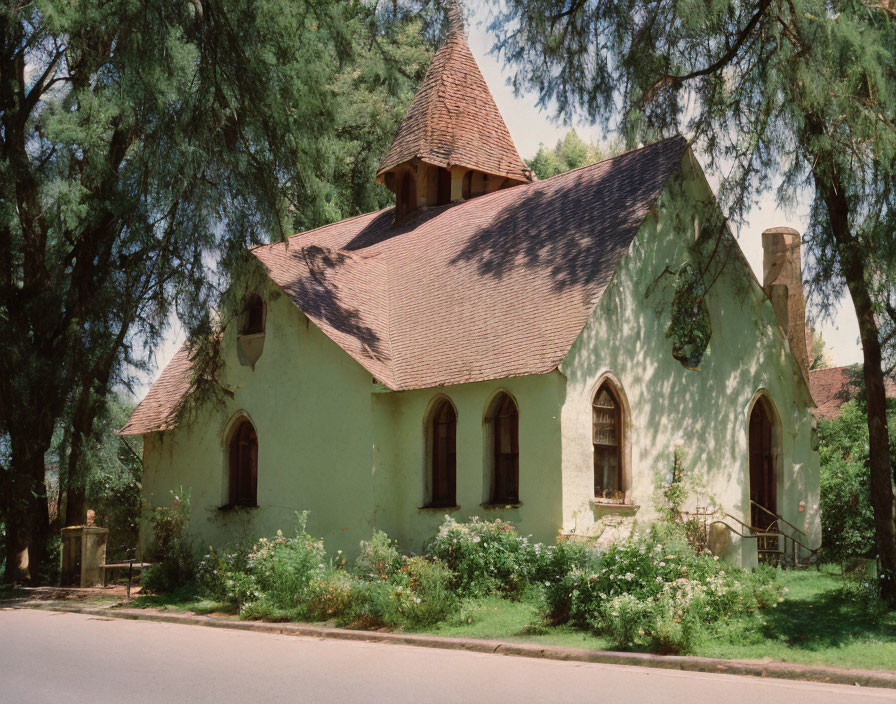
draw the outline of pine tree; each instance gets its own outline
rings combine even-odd
[[[129,369],[144,367],[174,311],[198,340],[209,336],[211,304],[247,270],[247,247],[350,215],[387,201],[386,190],[372,184],[371,155],[394,128],[428,62],[432,42],[407,24],[415,20],[400,13],[387,17],[369,2],[322,3],[315,0],[184,0],[80,0],[5,3],[0,10],[0,340],[0,519],[6,520],[6,580],[24,579],[21,558],[27,552],[32,579],[41,570],[49,527],[44,458],[61,423],[69,429],[65,462],[74,519],[83,512],[84,450],[113,385],[127,382]]]
[[[896,325],[896,103],[896,15],[892,3],[833,0],[509,0],[492,23],[503,58],[516,69],[515,88],[529,87],[566,117],[584,116],[606,125],[616,119],[630,145],[681,132],[689,135],[708,169],[725,176],[718,196],[736,222],[759,195],[783,176],[778,199],[790,203],[804,186],[813,195],[810,226],[804,237],[813,267],[810,280],[825,306],[838,301],[844,284],[858,318],[864,360],[863,373],[868,393],[869,473],[884,596],[896,605],[896,504],[885,411],[884,372],[892,368]]]

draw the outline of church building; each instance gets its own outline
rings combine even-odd
[[[757,562],[756,529],[789,527],[806,547],[820,543],[818,457],[808,380],[798,233],[783,227],[764,232],[765,276],[759,284],[719,212],[712,192],[685,138],[674,137],[544,180],[537,180],[521,159],[460,28],[443,41],[376,177],[395,194],[396,206],[308,231],[252,250],[269,275],[266,283],[246,295],[244,313],[222,331],[220,380],[229,393],[182,414],[191,392],[191,356],[186,345],[169,363],[120,433],[144,437],[143,496],[148,507],[171,502],[171,491],[184,486],[193,501],[189,530],[200,546],[291,531],[297,511],[309,510],[308,532],[323,537],[329,550],[353,553],[374,530],[383,529],[407,551],[419,551],[447,515],[507,519],[536,541],[586,535],[607,543],[657,519],[661,488],[677,470],[689,477],[688,508],[711,507],[713,548],[747,567]]]

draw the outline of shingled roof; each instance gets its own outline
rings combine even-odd
[[[520,157],[499,111],[461,30],[456,30],[450,35],[434,55],[423,81],[377,173],[377,177],[401,164],[416,159],[444,168],[456,165],[521,181],[531,181],[531,173]]]
[[[844,404],[854,398],[860,389],[852,383],[852,369],[860,370],[861,366],[853,367],[845,366],[839,367],[810,370],[809,375],[810,391],[817,407],[812,412],[816,417],[828,419],[838,417]],[[885,381],[885,393],[888,398],[896,398],[896,381],[888,378]]]
[[[177,423],[177,415],[181,402],[190,391],[191,364],[188,345],[184,344],[169,362],[160,375],[152,385],[144,398],[134,411],[126,424],[118,433],[124,435],[136,435],[145,433],[172,429]]]
[[[560,364],[584,326],[635,235],[673,173],[678,170],[686,144],[684,138],[673,138],[590,166],[454,204],[420,209],[396,226],[391,208],[329,225],[253,251],[273,279],[304,314],[378,380],[393,390],[407,390],[550,372]],[[180,401],[170,392],[157,392],[155,385],[124,430],[132,434],[161,430]],[[154,411],[142,411],[151,398]],[[170,377],[167,367],[157,385]]]

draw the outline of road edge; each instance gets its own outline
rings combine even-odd
[[[12,607],[89,615],[96,617],[151,621],[285,635],[383,643],[555,660],[642,667],[825,683],[878,688],[896,689],[896,672],[858,670],[772,661],[736,660],[690,656],[659,655],[646,653],[631,653],[469,638],[461,638],[423,634],[364,631],[291,623],[275,623],[256,621],[241,621],[231,618],[167,612],[148,609],[110,608],[57,605],[41,607],[16,605]]]

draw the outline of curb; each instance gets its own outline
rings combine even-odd
[[[475,639],[404,633],[361,631],[290,623],[272,623],[256,621],[241,621],[229,618],[122,608],[104,608],[55,605],[45,610],[102,617],[210,627],[264,633],[392,644],[564,661],[633,666],[696,672],[794,680],[867,687],[896,689],[896,673],[846,669],[823,666],[806,666],[793,663],[718,659],[692,656],[678,656],[620,652]],[[13,608],[35,608],[28,606],[19,606]]]

